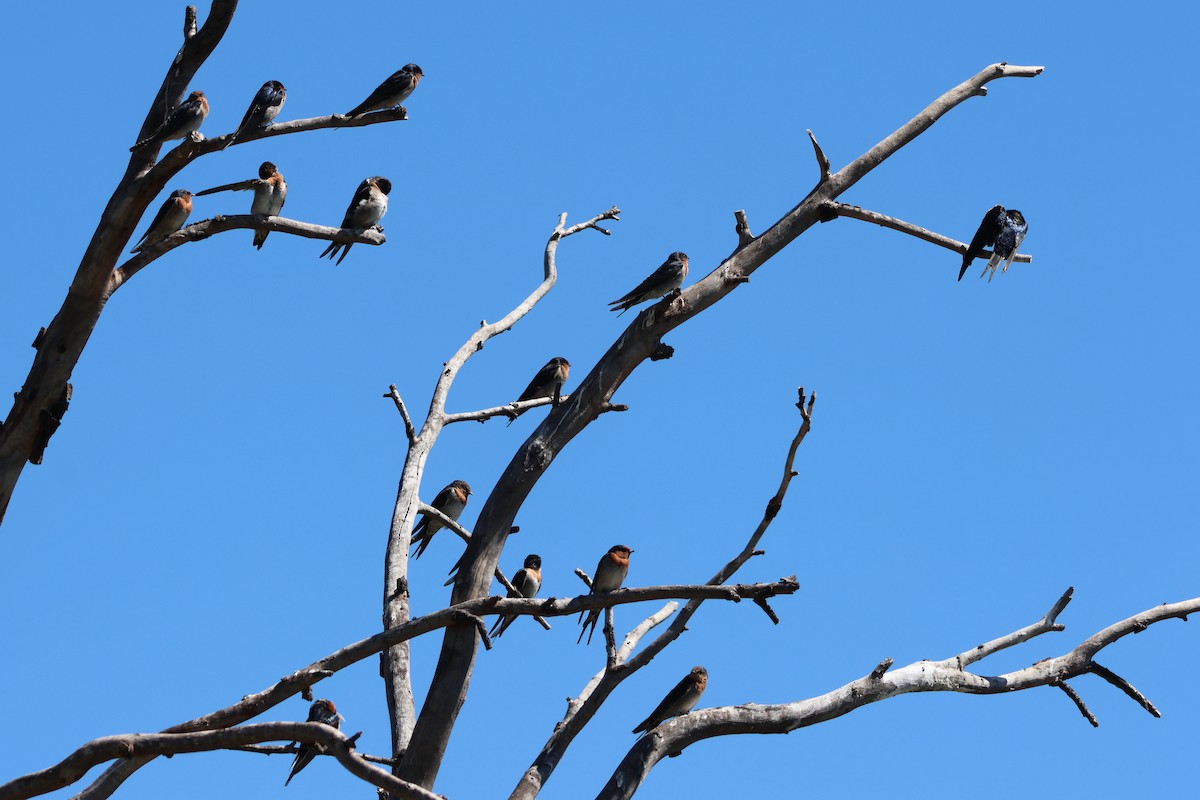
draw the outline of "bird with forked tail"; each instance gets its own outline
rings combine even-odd
[[[590,594],[606,593],[620,588],[628,573],[629,565],[629,556],[635,551],[624,545],[615,545],[601,558],[593,577]],[[587,612],[588,616],[582,623],[582,627],[577,644],[583,640],[583,633],[587,632],[589,645],[602,610],[595,609]],[[583,611],[579,618],[583,619]]]
[[[379,176],[373,176],[362,181],[355,193],[345,214],[341,227],[345,229],[363,230],[375,226],[386,213],[388,205],[388,195],[393,187],[389,179]],[[353,243],[345,243],[331,242],[319,257],[328,256],[331,260],[341,252],[335,263],[339,265],[348,253]]]

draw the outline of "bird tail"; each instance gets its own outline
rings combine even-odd
[[[261,250],[267,238],[269,231],[256,231],[253,238],[253,244],[257,249]]]
[[[600,612],[599,610],[594,610],[589,613],[588,619],[584,621],[578,640],[577,638],[577,644],[582,641],[584,632],[588,633],[587,643],[589,646],[598,620]]]
[[[319,258],[323,258],[328,257],[332,259],[337,253],[338,248],[340,247],[340,243],[335,242],[331,242],[327,248],[320,254]]]
[[[340,264],[344,259],[352,246],[352,243],[346,243],[342,251],[340,256],[335,263],[335,266]]]
[[[961,281],[970,264],[973,259],[969,259],[965,257],[958,277],[958,281]]]

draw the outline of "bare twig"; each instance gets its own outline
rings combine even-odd
[[[488,419],[500,416],[515,419],[518,412],[542,406],[555,404],[552,396],[522,401],[514,401],[503,405],[475,411],[446,414],[444,419],[445,425],[467,421],[473,421],[484,422]],[[569,399],[570,395],[560,395],[560,402]]]
[[[389,385],[389,393],[383,396],[392,398],[403,421],[407,438],[411,444],[415,441],[416,435],[416,431],[406,407],[401,397],[395,384]]]
[[[735,220],[735,231],[738,237],[739,247],[746,245],[755,238],[751,232],[746,213],[745,211],[739,209],[734,212]]]
[[[1050,685],[1055,686],[1064,692],[1072,701],[1083,716],[1094,728],[1099,726],[1098,720],[1071,686],[1064,681],[1056,678],[1050,681]]]
[[[873,223],[904,233],[956,252],[961,255],[966,253],[969,245],[899,219],[843,203],[830,202],[827,206],[835,215]],[[1032,263],[1032,256],[1027,254],[1016,254],[1011,261],[1018,263]],[[977,257],[988,258],[993,254],[985,250]]]
[[[819,144],[815,136],[811,130],[805,130],[811,142],[820,173],[819,183],[824,183],[829,179],[831,167],[830,162],[828,158]]]
[[[1100,677],[1123,692],[1142,707],[1154,717],[1160,718],[1161,714],[1151,702],[1127,681],[1112,671],[1093,661],[1087,671]]]
[[[953,665],[960,669],[964,669],[968,666],[1004,649],[1020,644],[1030,639],[1048,632],[1058,632],[1064,630],[1064,626],[1057,623],[1057,617],[1065,608],[1073,596],[1073,587],[1069,587],[1047,613],[1035,623],[1019,630],[977,646],[973,649],[960,654],[953,659]]]

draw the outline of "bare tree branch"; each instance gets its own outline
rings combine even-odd
[[[956,656],[954,665],[962,669],[997,652],[1020,644],[1044,633],[1061,631],[1065,629],[1063,625],[1057,623],[1057,618],[1073,597],[1073,587],[1069,587],[1047,613],[1038,621],[1017,631],[987,642]]]
[[[389,393],[383,396],[392,398],[403,421],[407,438],[411,444],[415,439],[416,435],[416,431],[408,412],[395,384],[389,385]]]
[[[469,624],[489,644],[482,615],[570,616],[584,611],[657,600],[700,598],[738,602],[742,600],[793,594],[800,588],[794,579],[787,578],[772,582],[732,586],[672,585],[627,588],[604,594],[586,594],[571,598],[532,598],[491,596],[444,608],[349,645],[285,677],[265,690],[243,697],[238,703],[164,730],[161,735],[180,734],[226,729],[249,720],[343,669],[399,643],[450,625]],[[84,797],[115,790],[127,776],[163,751],[138,748],[120,756],[106,756],[90,763],[81,771],[55,771],[60,776],[74,775],[71,780],[33,793],[38,794],[60,788],[78,779],[94,764],[117,757],[123,758],[80,795]],[[43,775],[41,771],[0,786],[0,800],[11,800],[4,792],[30,778]],[[281,738],[302,741],[308,740],[286,735],[239,742],[249,744]],[[33,796],[29,794],[13,794],[12,799]],[[641,626],[653,627],[649,620]]]
[[[233,230],[246,229],[264,230],[294,235],[306,238],[348,243],[358,243],[378,246],[385,243],[386,239],[380,230],[375,228],[360,230],[332,227],[272,216],[248,215],[217,215],[209,219],[190,224],[161,240],[144,248],[136,255],[114,270],[105,295],[110,296],[136,273],[170,251],[187,243],[203,240],[215,235]]]
[[[938,662],[920,661],[876,677],[875,673],[816,698],[778,705],[746,705],[706,709],[676,718],[652,730],[633,746],[597,797],[601,800],[626,799],[632,797],[652,767],[665,756],[677,755],[692,743],[717,736],[750,733],[783,733],[836,718],[865,705],[898,695],[914,692],[950,691],[971,694],[998,694],[1050,685],[1062,688],[1066,680],[1095,670],[1094,654],[1129,634],[1140,632],[1155,623],[1200,611],[1200,597],[1176,603],[1158,606],[1107,627],[1062,656],[1045,659],[1023,669],[996,676],[980,676],[957,668],[958,656]],[[1094,720],[1073,691],[1067,691],[1087,719]]]
[[[1,800],[23,800],[67,786],[78,780],[91,768],[106,761],[143,758],[226,749],[240,749],[253,744],[270,741],[292,741],[318,745],[352,774],[390,793],[393,797],[426,800],[440,800],[440,796],[395,778],[390,773],[372,766],[353,749],[358,735],[348,737],[337,729],[318,723],[296,722],[271,722],[226,729],[186,733],[134,734],[104,737],[87,743],[53,767],[20,778],[0,786]]]
[[[928,242],[954,251],[960,255],[965,254],[969,245],[901,220],[855,206],[842,203],[831,203],[826,207],[837,216],[850,218],[873,223],[910,235]],[[1027,254],[1016,254],[1011,261],[1019,263],[1032,263],[1032,256]],[[993,254],[985,249],[977,258],[988,258]]]

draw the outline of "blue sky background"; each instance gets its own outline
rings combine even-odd
[[[533,314],[470,361],[450,396],[453,411],[511,401],[551,355],[570,358],[578,381],[629,321],[604,309],[677,248],[700,278],[735,247],[732,211],[744,207],[757,234],[794,205],[817,179],[805,128],[814,130],[837,169],[991,61],[1047,66],[1037,80],[1002,80],[952,113],[841,198],[965,240],[994,202],[1024,211],[1033,261],[987,282],[957,276],[956,254],[849,219],[811,229],[726,300],[668,337],[676,357],[642,366],[616,395],[632,411],[604,416],[570,446],[534,491],[501,562],[510,576],[529,551],[545,558],[544,596],[579,593],[573,574],[618,541],[635,548],[629,583],[703,582],[741,546],[778,481],[800,383],[819,392],[815,418],[789,498],[742,582],[798,574],[801,593],[777,603],[778,628],[751,606],[705,606],[683,638],[618,691],[560,764],[543,797],[591,797],[634,741],[628,732],[694,663],[711,670],[703,706],[786,701],[818,695],[866,673],[880,660],[941,659],[1037,620],[1069,584],[1077,597],[1061,618],[1068,628],[979,664],[992,675],[1062,653],[1110,622],[1198,593],[1196,364],[1192,44],[1198,13],[1188,4],[1053,4],[874,6],[843,4],[444,4],[247,2],[194,84],[213,104],[205,133],[232,131],[263,80],[287,85],[286,119],[345,111],[406,61],[425,68],[406,123],[270,139],[202,158],[174,182],[193,191],[251,176],[262,159],[274,160],[290,182],[287,217],[336,225],[360,179],[378,173],[394,180],[383,248],[356,247],[340,268],[318,258],[322,243],[273,234],[260,253],[241,230],[176,250],[140,274],[111,301],[74,375],[75,401],[42,466],[26,468],[0,536],[0,677],[9,723],[0,729],[0,781],[53,763],[93,736],[156,730],[233,702],[379,626],[383,549],[403,453],[403,428],[384,392],[393,381],[420,417],[440,366],[482,319],[497,320],[540,281],[543,244],[562,210],[574,222],[619,204],[613,237],[582,233],[560,247],[561,282]],[[1180,796],[1194,792],[1196,630],[1170,621],[1108,649],[1099,661],[1126,677],[1164,711],[1157,721],[1097,678],[1074,682],[1102,724],[1096,731],[1052,688],[999,697],[904,696],[789,736],[709,740],[658,766],[638,797],[716,796],[789,787],[811,796],[1055,793],[1089,797]],[[179,38],[182,3],[130,2],[95,12],[14,4],[5,50],[3,222],[10,245],[0,303],[0,377],[15,392],[34,355],[28,344],[56,312]],[[562,619],[549,634],[524,621],[481,657],[437,788],[451,798],[506,796],[603,656]],[[158,760],[125,785],[124,798],[313,797],[371,791],[331,763],[316,762],[284,792],[289,757],[226,753]],[[451,427],[430,457],[422,497],[461,477],[480,493],[462,518],[469,527],[497,475],[544,411],[516,422]],[[387,720],[376,660],[368,660],[317,687],[338,704],[365,752],[387,754]],[[440,585],[461,547],[440,535],[412,572],[415,611],[439,608],[449,595]],[[248,208],[244,194],[198,198],[192,220]],[[427,686],[441,637],[414,644],[416,685]],[[308,705],[296,697],[265,717],[303,720]],[[657,607],[620,610],[622,632]]]

